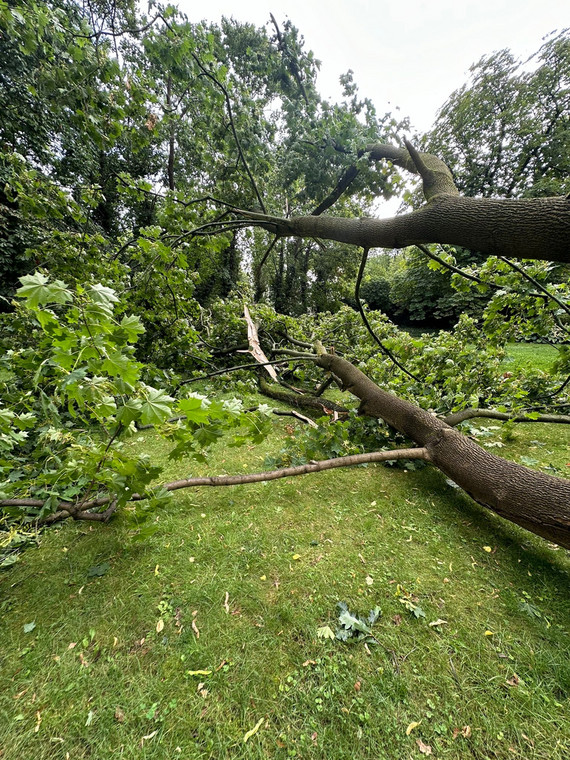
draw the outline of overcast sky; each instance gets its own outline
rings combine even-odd
[[[218,21],[224,15],[261,26],[268,22],[271,11],[281,25],[287,16],[305,37],[306,45],[322,63],[317,86],[322,96],[339,99],[338,77],[349,69],[353,70],[362,96],[371,97],[379,113],[399,107],[401,116],[409,116],[415,129],[422,132],[431,127],[437,110],[452,92],[466,81],[470,65],[495,50],[510,48],[517,57],[526,58],[540,47],[542,38],[555,30],[570,26],[570,0],[367,0],[206,0],[172,0],[194,21],[203,20]]]

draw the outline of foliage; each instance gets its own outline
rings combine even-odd
[[[568,84],[570,65],[570,43],[567,30],[563,30],[545,42],[529,61],[519,62],[509,50],[499,51],[483,58],[471,67],[471,81],[452,94],[440,111],[435,124],[426,141],[427,148],[443,158],[452,167],[459,190],[469,196],[475,195],[508,197],[546,195],[560,195],[568,192],[569,152],[568,110],[570,106]]]
[[[263,438],[268,428],[262,413],[242,416],[240,402],[212,402],[188,392],[176,401],[165,390],[148,385],[142,378],[142,364],[135,359],[134,346],[143,330],[140,319],[130,315],[116,316],[117,296],[113,290],[98,284],[69,288],[62,280],[51,280],[40,272],[23,277],[18,294],[25,302],[17,311],[31,333],[28,343],[8,349],[2,357],[0,378],[3,403],[0,415],[2,437],[1,492],[5,500],[24,492],[40,502],[41,506],[3,506],[2,512],[16,517],[25,514],[28,520],[41,519],[67,505],[77,510],[102,494],[110,497],[113,506],[123,507],[134,493],[148,493],[152,510],[167,496],[164,490],[147,488],[161,473],[145,455],[138,456],[125,447],[124,441],[136,432],[136,424],[160,426],[177,413],[184,418],[164,427],[163,433],[174,445],[171,456],[204,459],[203,451],[216,442],[225,431],[234,430],[236,444]]]

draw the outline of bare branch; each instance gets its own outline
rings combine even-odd
[[[359,295],[361,282],[366,264],[368,253],[368,249],[364,248],[363,253],[355,287],[355,298],[360,315],[368,331],[383,353],[403,372],[410,378],[419,383],[420,379],[404,367],[386,346],[382,343],[373,330],[364,311]]]
[[[570,424],[570,415],[543,414],[536,416],[525,413],[513,415],[489,409],[469,408],[450,415],[444,418],[444,422],[451,427],[453,427],[464,421],[474,418],[485,418],[515,422],[532,422],[551,423]]]

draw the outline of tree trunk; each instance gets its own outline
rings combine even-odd
[[[380,418],[427,450],[430,461],[469,494],[474,500],[505,518],[540,536],[570,549],[570,480],[549,476],[502,459],[486,451],[473,441],[437,418],[414,405],[380,389],[376,384],[350,363],[336,355],[322,354],[317,358],[317,363],[340,379],[346,389],[361,399],[360,412]]]
[[[262,226],[279,235],[327,239],[369,248],[401,248],[417,244],[440,243],[458,245],[484,254],[570,263],[570,198],[562,197],[512,200],[472,198],[444,194],[433,197],[423,208],[409,214],[388,219],[364,218],[355,219],[324,216],[311,216],[283,219],[251,214],[246,214],[265,222]]]
[[[385,159],[422,177],[426,205],[412,213],[388,219],[326,217],[317,214],[332,204],[348,186],[343,175],[337,187],[312,215],[287,219],[246,212],[239,213],[277,235],[328,239],[369,248],[403,248],[411,245],[435,243],[458,245],[487,256],[495,255],[570,263],[570,197],[519,199],[498,199],[462,197],[455,186],[451,173],[443,161],[433,155],[417,152],[410,143],[406,142],[406,149],[388,145],[369,145],[361,153],[373,160]]]

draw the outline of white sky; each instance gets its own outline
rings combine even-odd
[[[218,21],[224,15],[261,26],[268,22],[271,11],[280,25],[289,17],[322,64],[317,86],[322,96],[340,98],[338,77],[349,69],[353,70],[361,95],[372,99],[379,113],[400,107],[400,115],[410,117],[414,129],[421,132],[429,129],[439,108],[453,91],[466,82],[469,66],[482,56],[503,48],[510,48],[517,57],[525,58],[540,47],[542,38],[554,30],[570,26],[570,0],[368,0],[206,0],[171,0],[193,21],[203,20]]]

